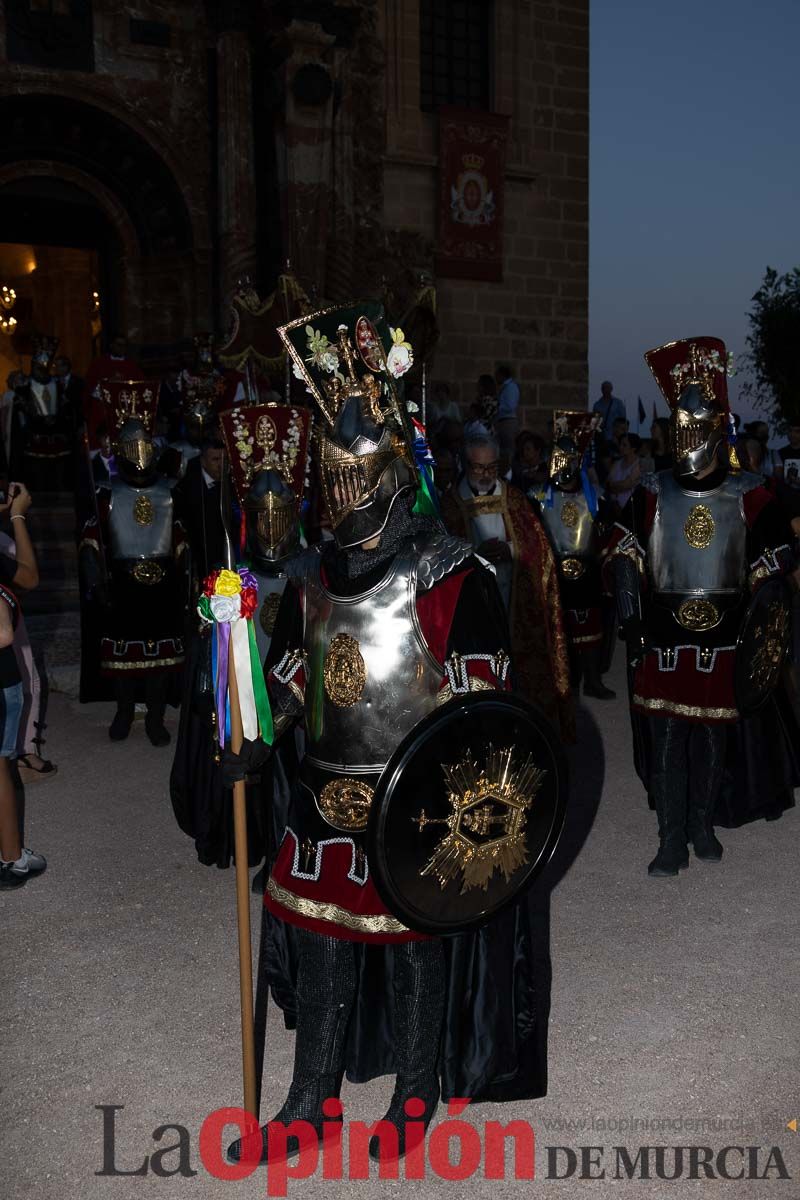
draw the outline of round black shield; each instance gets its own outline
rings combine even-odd
[[[379,893],[390,911],[413,930],[442,936],[472,929],[491,919],[528,887],[552,857],[564,824],[567,795],[567,765],[557,733],[539,711],[516,696],[497,692],[480,692],[452,700],[419,723],[399,745],[380,777],[371,807],[367,836],[370,868]]]
[[[777,685],[791,636],[791,600],[788,586],[783,578],[775,577],[764,582],[753,595],[742,623],[737,641],[734,671],[734,687],[737,707],[743,716],[751,715],[763,707]]]

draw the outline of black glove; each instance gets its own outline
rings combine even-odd
[[[628,619],[622,623],[621,630],[626,643],[630,665],[635,666],[642,660],[647,652],[652,649],[652,645],[648,637],[646,628],[640,617],[636,615]]]
[[[222,763],[222,774],[223,782],[226,787],[231,787],[238,782],[255,783],[259,781],[261,771],[271,756],[271,748],[259,739],[254,741],[244,739],[242,745],[240,753],[234,753],[229,745],[225,747]]]

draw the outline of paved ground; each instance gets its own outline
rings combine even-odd
[[[405,1194],[447,1196],[692,1197],[704,1195],[800,1198],[800,1135],[785,1126],[800,1113],[798,1054],[798,812],[789,812],[781,822],[723,833],[726,856],[722,866],[693,865],[676,881],[649,881],[644,870],[654,845],[654,823],[630,767],[628,718],[622,701],[582,709],[580,749],[573,755],[576,799],[568,869],[553,889],[550,926],[554,977],[548,1098],[509,1109],[482,1105],[471,1120],[524,1118],[536,1129],[536,1182],[446,1181],[404,1182]],[[51,859],[47,875],[18,892],[0,894],[4,954],[0,1001],[4,1027],[0,1106],[0,1194],[7,1200],[180,1200],[265,1195],[264,1171],[249,1181],[223,1183],[208,1176],[198,1158],[198,1130],[211,1109],[240,1102],[236,952],[232,873],[202,868],[173,820],[166,789],[171,752],[151,749],[139,722],[127,743],[112,747],[107,738],[108,709],[82,707],[65,695],[52,696],[47,752],[60,764],[57,779],[28,790],[27,840]],[[683,1180],[616,1180],[614,1146],[662,1145],[779,1146],[792,1180],[713,1182]],[[154,1163],[146,1176],[104,1177],[101,1105],[117,1105],[116,1166],[131,1172],[146,1156],[178,1140],[173,1130],[154,1143],[153,1130],[177,1123],[190,1130],[193,1177],[157,1177],[152,1167],[176,1168],[176,1152]],[[547,1179],[548,1146],[605,1146],[606,1180]],[[399,1181],[324,1182],[320,1177],[289,1186],[292,1195],[364,1198],[398,1194]],[[265,1106],[271,1111],[288,1081],[293,1039],[273,1018]],[[383,1111],[392,1083],[387,1078],[361,1088],[345,1085],[345,1114],[368,1121]],[[641,1124],[620,1133],[619,1121]],[[763,1174],[768,1152],[757,1157]]]

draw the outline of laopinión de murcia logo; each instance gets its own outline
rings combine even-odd
[[[232,1137],[253,1135],[254,1144],[260,1148],[259,1124],[243,1108],[225,1107],[213,1111],[201,1124],[195,1150],[189,1128],[173,1121],[154,1127],[148,1152],[134,1151],[122,1135],[122,1104],[95,1105],[102,1118],[102,1168],[94,1173],[100,1176],[192,1177],[198,1175],[197,1156],[202,1169],[221,1181],[237,1181],[265,1169],[267,1196],[287,1196],[289,1182],[317,1175],[324,1180],[358,1180],[370,1178],[420,1180],[431,1177],[459,1183],[473,1178],[531,1180],[536,1177],[535,1129],[522,1119],[474,1124],[464,1119],[469,1099],[450,1100],[446,1118],[427,1129],[422,1121],[424,1102],[413,1098],[406,1102],[406,1155],[397,1158],[397,1129],[388,1122],[345,1121],[342,1102],[335,1097],[324,1101],[322,1138],[307,1121],[268,1124],[269,1164],[260,1169],[257,1152],[235,1164],[227,1162],[223,1148]],[[783,1153],[778,1145],[726,1145],[722,1146],[646,1144],[637,1146],[623,1145],[540,1146],[540,1178],[555,1181],[629,1180],[658,1181],[697,1180],[721,1181],[791,1179]],[[368,1155],[369,1140],[379,1135],[381,1151],[377,1164]],[[298,1153],[289,1156],[290,1139],[297,1139]]]

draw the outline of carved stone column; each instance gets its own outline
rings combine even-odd
[[[220,254],[220,287],[222,305],[226,305],[240,276],[254,274],[256,265],[256,194],[253,168],[254,154],[252,119],[252,71],[250,36],[244,19],[236,20],[238,5],[232,4],[227,25],[220,30],[217,39],[218,144],[218,223]]]
[[[332,72],[334,36],[325,33],[321,26],[312,22],[293,20],[286,31],[292,49],[285,64],[286,94],[286,111],[284,131],[284,213],[287,249],[293,271],[310,295],[322,298],[326,292],[325,268],[327,239],[331,231],[334,83]]]

